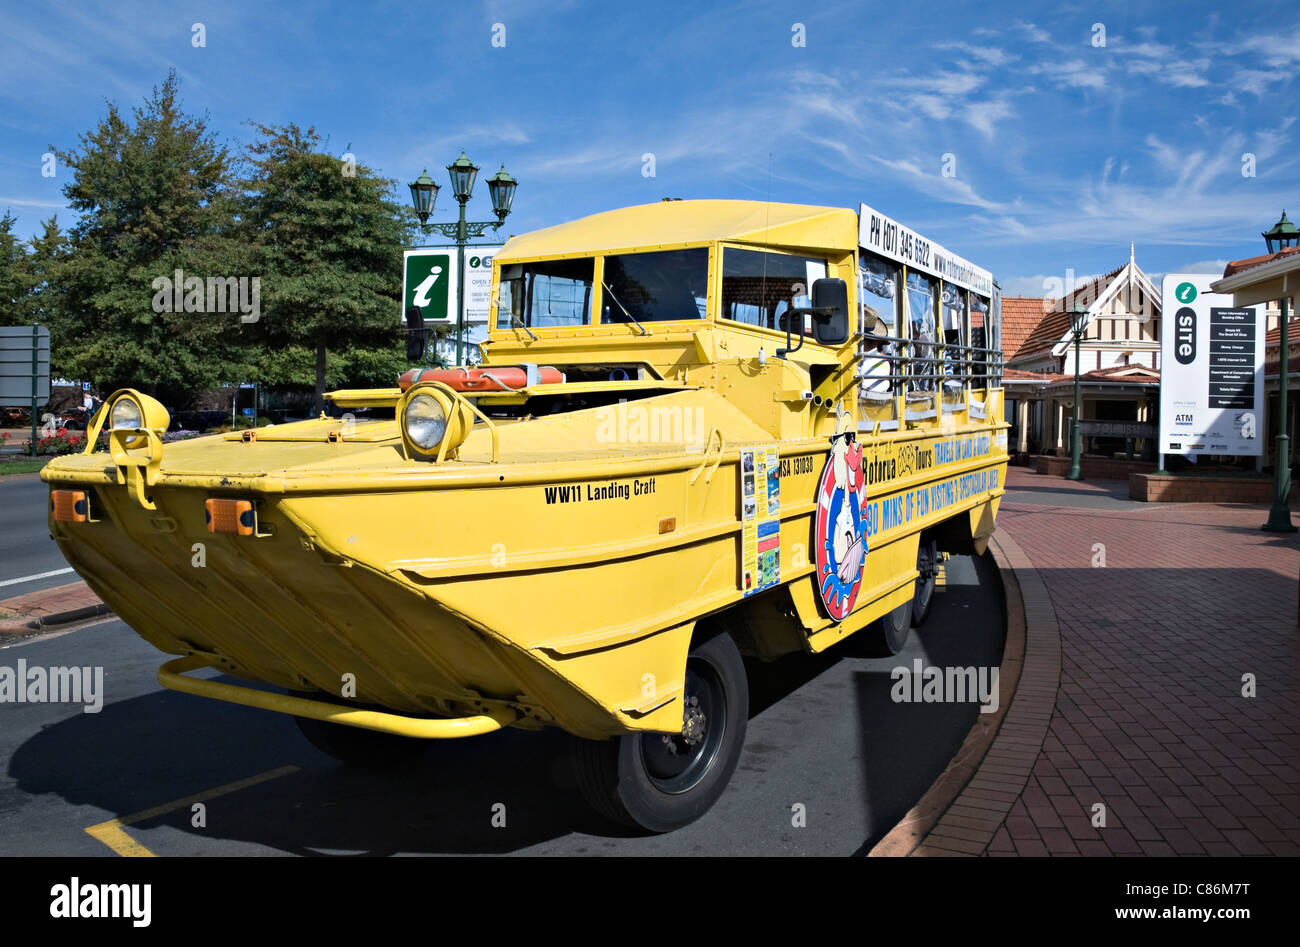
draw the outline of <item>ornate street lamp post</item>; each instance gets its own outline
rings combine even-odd
[[[1288,329],[1289,316],[1288,299],[1284,294],[1280,301],[1280,326],[1278,414],[1278,433],[1276,438],[1275,471],[1275,493],[1268,520],[1262,530],[1274,532],[1296,532],[1296,527],[1291,523],[1288,499],[1290,488],[1290,460],[1287,418],[1289,378],[1288,373],[1289,350]],[[1269,254],[1300,245],[1300,232],[1283,211],[1281,219],[1269,230],[1263,234]]]
[[[1074,391],[1072,453],[1072,464],[1066,479],[1077,481],[1083,480],[1080,468],[1081,450],[1080,424],[1082,411],[1080,389],[1080,341],[1087,328],[1089,317],[1088,308],[1077,301],[1071,311],[1071,329],[1074,345]]]
[[[456,344],[456,365],[462,364],[465,309],[465,249],[469,239],[483,236],[488,228],[498,229],[510,212],[517,181],[506,172],[504,166],[487,182],[496,219],[492,222],[472,222],[466,220],[466,206],[470,198],[479,168],[472,163],[463,151],[460,157],[447,167],[451,179],[454,195],[459,203],[459,218],[457,222],[428,224],[428,218],[432,215],[439,188],[425,172],[409,185],[414,209],[425,233],[435,229],[445,237],[455,240],[458,248],[458,302]]]

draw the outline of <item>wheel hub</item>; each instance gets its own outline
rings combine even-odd
[[[930,578],[937,577],[939,570],[939,556],[931,554],[933,551],[928,547],[924,547],[918,551],[918,571],[922,580],[927,582]]]
[[[704,738],[707,725],[707,717],[699,705],[699,696],[692,695],[687,701],[683,714],[683,722],[682,737],[687,745],[693,747],[699,744]]]
[[[641,744],[643,756],[649,777],[665,792],[684,792],[697,782],[708,769],[718,750],[719,741],[726,728],[722,694],[714,674],[706,669],[688,666],[684,691],[681,731],[673,734],[646,735]]]
[[[700,705],[698,696],[693,695],[687,698],[683,712],[683,725],[681,734],[664,734],[661,739],[667,752],[672,755],[687,753],[704,741],[707,729],[707,717]]]

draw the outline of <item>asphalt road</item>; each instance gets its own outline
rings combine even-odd
[[[87,713],[71,704],[0,704],[0,855],[105,855],[137,845],[159,855],[299,854],[368,855],[467,853],[700,855],[848,855],[867,850],[914,804],[949,761],[978,714],[975,704],[893,702],[891,669],[920,658],[926,666],[997,666],[1005,634],[1000,588],[991,558],[952,558],[929,620],[895,658],[867,660],[836,654],[792,657],[751,669],[751,719],[741,764],[720,802],[698,822],[667,836],[639,836],[607,824],[585,807],[570,776],[564,734],[505,731],[474,739],[434,743],[420,761],[402,770],[376,774],[343,767],[306,744],[291,718],[167,691],[153,680],[162,656],[117,620],[0,649],[0,666],[103,666],[105,702],[100,713]],[[115,818],[129,821],[123,829],[85,831]],[[203,826],[196,826],[192,796],[206,806]],[[795,827],[795,804],[802,804],[807,825]],[[159,810],[131,822],[133,813]]]
[[[30,592],[72,582],[78,579],[49,535],[47,516],[49,489],[45,483],[34,478],[0,480],[0,515],[3,519],[0,528],[0,600]],[[51,572],[60,572],[54,575],[44,575]]]

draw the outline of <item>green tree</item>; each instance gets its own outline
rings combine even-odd
[[[367,166],[345,162],[327,153],[314,127],[303,130],[293,124],[275,127],[252,123],[259,137],[249,146],[239,222],[255,261],[254,270],[262,279],[262,317],[248,332],[263,343],[257,359],[256,378],[268,384],[312,384],[318,409],[329,386],[393,385],[396,374],[405,366],[403,337],[400,331],[401,250],[410,241],[411,212],[392,200],[394,181],[379,177]]]
[[[80,139],[80,149],[56,152],[73,177],[63,192],[80,217],[69,233],[67,253],[54,263],[59,307],[50,320],[53,370],[58,375],[91,381],[103,391],[125,386],[138,387],[171,402],[187,400],[193,392],[231,379],[243,363],[238,314],[157,311],[158,279],[172,279],[176,270],[197,278],[236,276],[235,243],[229,236],[234,194],[230,152],[208,129],[206,118],[184,114],[178,100],[179,82],[173,72],[129,118],[110,102],[106,118]]]
[[[0,325],[20,325],[30,323],[32,316],[30,296],[33,284],[30,264],[25,246],[12,232],[16,219],[8,211],[0,219]]]
[[[42,233],[29,241],[30,251],[26,259],[32,283],[29,298],[30,320],[47,326],[58,320],[62,306],[60,299],[59,268],[66,260],[66,238],[59,229],[56,215],[42,224]]]

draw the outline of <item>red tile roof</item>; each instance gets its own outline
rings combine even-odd
[[[1110,376],[1128,374],[1133,375],[1136,381],[1137,376],[1145,375],[1155,379],[1159,378],[1159,370],[1149,366],[1133,363],[1135,364],[1118,365],[1088,371],[1080,377],[1084,378],[1105,379]]]
[[[1004,357],[1009,358],[1020,348],[1045,315],[1044,300],[1040,297],[1031,297],[1009,296],[1002,299],[1002,348]]]
[[[1292,356],[1288,361],[1288,387],[1290,387],[1290,378],[1295,377],[1300,377],[1300,356]],[[1280,365],[1277,361],[1265,366],[1265,377],[1275,379],[1279,377],[1280,373]]]
[[[1288,320],[1288,347],[1295,344],[1300,341],[1300,318]],[[1266,346],[1280,346],[1281,324],[1276,328],[1269,330],[1266,335]]]
[[[1159,372],[1147,366],[1132,364],[1088,371],[1080,376],[1081,383],[1085,386],[1090,382],[1096,383],[1105,382],[1143,386],[1158,386],[1160,381]],[[1070,387],[1073,383],[1073,375],[1055,376],[1049,387]]]
[[[1159,385],[1159,371],[1148,366],[1137,364],[1129,364],[1088,371],[1080,375],[1081,382],[1117,381],[1137,385]],[[1032,372],[1014,369],[1005,369],[1003,373],[1004,383],[1026,383],[1053,386],[1063,383],[1073,384],[1074,375],[1055,372]]]
[[[1225,278],[1293,255],[1300,254],[1300,247],[1291,247],[1279,251],[1275,253],[1262,255],[1237,261],[1232,261],[1228,263],[1223,274]]]
[[[1058,373],[1032,372],[1015,369],[1004,369],[1003,374],[1004,382],[1022,382],[1046,384],[1072,376],[1068,376]]]

